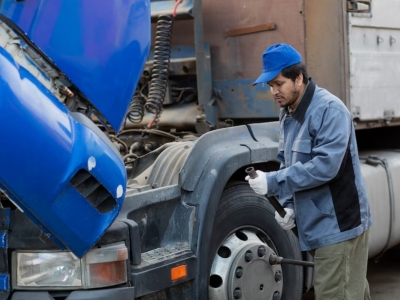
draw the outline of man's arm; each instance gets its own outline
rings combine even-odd
[[[289,200],[294,192],[312,188],[323,184],[334,178],[338,172],[347,148],[351,131],[351,120],[349,114],[333,107],[327,107],[323,113],[322,119],[322,123],[316,133],[315,144],[311,154],[313,158],[308,162],[303,164],[299,162],[290,167],[274,172],[267,173],[266,177],[268,185],[268,195],[278,196],[281,201]]]
[[[285,199],[280,200],[279,197],[276,197],[282,206],[281,207],[294,209],[294,206],[293,197],[292,197]],[[280,170],[282,170],[286,168],[284,156],[283,146],[281,147],[282,146],[278,147],[281,149],[278,153],[277,158],[280,163],[279,171]]]

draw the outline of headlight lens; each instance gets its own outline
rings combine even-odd
[[[81,272],[81,262],[70,252],[47,253],[41,252],[36,253],[16,253],[18,266],[17,273],[17,285],[26,287],[29,286],[41,286],[52,287],[57,286],[61,287],[65,286],[78,287],[82,287]]]
[[[76,289],[83,288],[88,289],[115,285],[127,282],[127,274],[126,261],[128,258],[128,251],[124,243],[119,243],[91,250],[81,260],[70,252],[56,251],[39,251],[33,252],[17,251],[13,252],[13,261],[17,268],[13,268],[14,276],[13,285],[15,289],[38,289],[42,288],[51,289]]]

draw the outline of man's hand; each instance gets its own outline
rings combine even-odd
[[[268,191],[268,186],[266,178],[266,173],[258,170],[256,171],[258,176],[259,177],[252,179],[251,180],[250,176],[246,176],[245,179],[245,180],[249,182],[250,187],[258,194],[262,195],[266,195]]]
[[[285,212],[286,210],[286,214],[283,219],[278,213],[279,212],[275,212],[275,218],[281,227],[285,230],[289,230],[296,226],[295,221],[295,213],[293,209],[288,208],[284,208]]]

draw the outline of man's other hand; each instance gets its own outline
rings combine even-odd
[[[250,187],[258,194],[262,195],[266,195],[268,191],[268,186],[266,178],[266,173],[258,170],[256,171],[258,176],[259,177],[252,179],[251,180],[250,176],[246,176],[245,180],[249,182]]]
[[[275,218],[281,227],[285,230],[289,230],[296,226],[295,221],[295,213],[293,209],[288,208],[284,208],[285,212],[286,210],[286,214],[283,219],[278,213],[279,212],[275,212]]]

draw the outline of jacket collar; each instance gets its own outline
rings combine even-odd
[[[316,86],[316,85],[312,79],[313,78],[309,78],[309,82],[299,104],[295,110],[292,114],[292,117],[297,121],[302,124],[303,124],[306,112],[310,104],[313,97]]]

